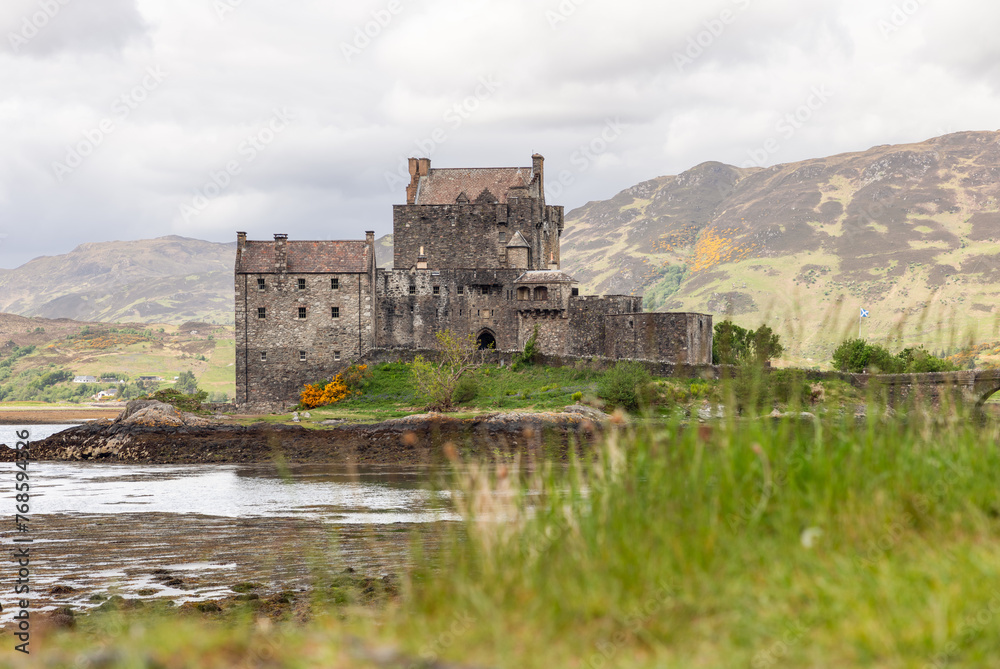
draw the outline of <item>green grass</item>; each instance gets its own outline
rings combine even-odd
[[[558,411],[574,403],[571,396],[578,390],[593,397],[601,373],[585,369],[530,366],[514,371],[509,366],[503,367],[488,365],[474,372],[478,385],[478,393],[474,399],[461,405],[457,410],[449,415],[461,418],[494,411]],[[385,363],[371,367],[372,377],[365,387],[362,395],[343,400],[333,405],[310,410],[310,420],[345,419],[356,421],[381,420],[424,412],[423,404],[415,397],[408,364]],[[285,418],[272,418],[279,421]]]
[[[103,644],[118,648],[123,659],[104,666],[259,666],[261,647],[271,648],[268,667],[412,666],[569,667],[867,667],[991,667],[1000,638],[1000,433],[996,424],[980,425],[946,408],[885,420],[874,403],[865,422],[831,409],[817,421],[727,420],[703,426],[675,423],[619,433],[587,457],[565,464],[545,462],[530,470],[490,465],[456,465],[448,484],[465,522],[451,525],[443,542],[428,546],[413,538],[413,569],[401,570],[400,596],[369,606],[334,599],[314,608],[311,622],[264,625],[239,617],[201,624],[185,616],[118,619],[118,632],[70,634],[53,642],[32,666],[67,666]],[[396,659],[377,664],[375,654]]]

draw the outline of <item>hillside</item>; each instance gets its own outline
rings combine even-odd
[[[233,269],[235,257],[235,243],[222,244],[174,236],[148,240],[83,244],[67,254],[37,258],[13,270],[0,270],[0,312],[51,318],[71,318],[82,321],[155,323],[164,322],[179,323],[196,320],[222,324],[233,322]]]
[[[128,382],[129,390],[139,392],[133,386],[140,376],[159,377],[162,381],[145,389],[172,387],[174,377],[187,370],[195,375],[199,387],[218,399],[224,394],[231,399],[235,393],[235,345],[233,327],[191,322],[180,325],[132,323],[117,325],[57,319],[32,318],[0,313],[0,400],[89,401],[98,390],[118,387],[115,383],[73,383],[72,377],[112,374]]]
[[[707,312],[751,327],[767,320],[794,345],[790,358],[808,364],[826,362],[832,343],[857,331],[874,340],[924,344],[941,350],[997,338],[1000,286],[1000,132],[963,132],[908,145],[874,147],[866,151],[762,168],[743,169],[709,161],[680,175],[660,177],[629,188],[609,200],[590,203],[567,214],[562,248],[564,269],[580,280],[584,292],[645,294],[652,309]],[[859,309],[867,309],[871,316],[859,324]]]

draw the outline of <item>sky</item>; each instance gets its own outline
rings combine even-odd
[[[925,139],[955,131],[1000,129],[1000,4],[977,0],[725,0],[696,2],[612,0],[2,0],[0,18],[0,268],[13,268],[37,256],[66,253],[81,243],[178,235],[228,243],[242,230],[255,240],[286,232],[293,239],[363,239],[365,230],[391,233],[392,205],[405,202],[406,157],[430,157],[434,167],[529,166],[532,152],[545,155],[547,202],[571,209],[655,177],[682,172],[705,161],[764,166]]]

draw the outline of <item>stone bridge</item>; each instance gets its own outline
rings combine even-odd
[[[911,400],[928,400],[937,406],[946,395],[953,401],[973,405],[978,412],[989,397],[1000,390],[1000,370],[965,370],[967,371],[909,374],[875,375],[853,375],[859,385],[875,389],[885,389],[889,403],[893,405],[904,404]]]

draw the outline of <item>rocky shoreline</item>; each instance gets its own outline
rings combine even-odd
[[[576,405],[563,412],[533,413],[498,413],[463,420],[436,413],[411,416],[368,425],[343,423],[316,427],[263,423],[247,425],[221,424],[194,414],[182,413],[170,405],[148,400],[135,400],[113,421],[96,421],[60,432],[31,445],[33,460],[128,462],[152,464],[256,463],[283,460],[290,463],[424,464],[444,461],[446,452],[470,459],[504,457],[520,454],[564,458],[571,447],[589,445],[603,430],[607,415],[587,407]],[[0,461],[14,461],[15,451],[0,448]]]

